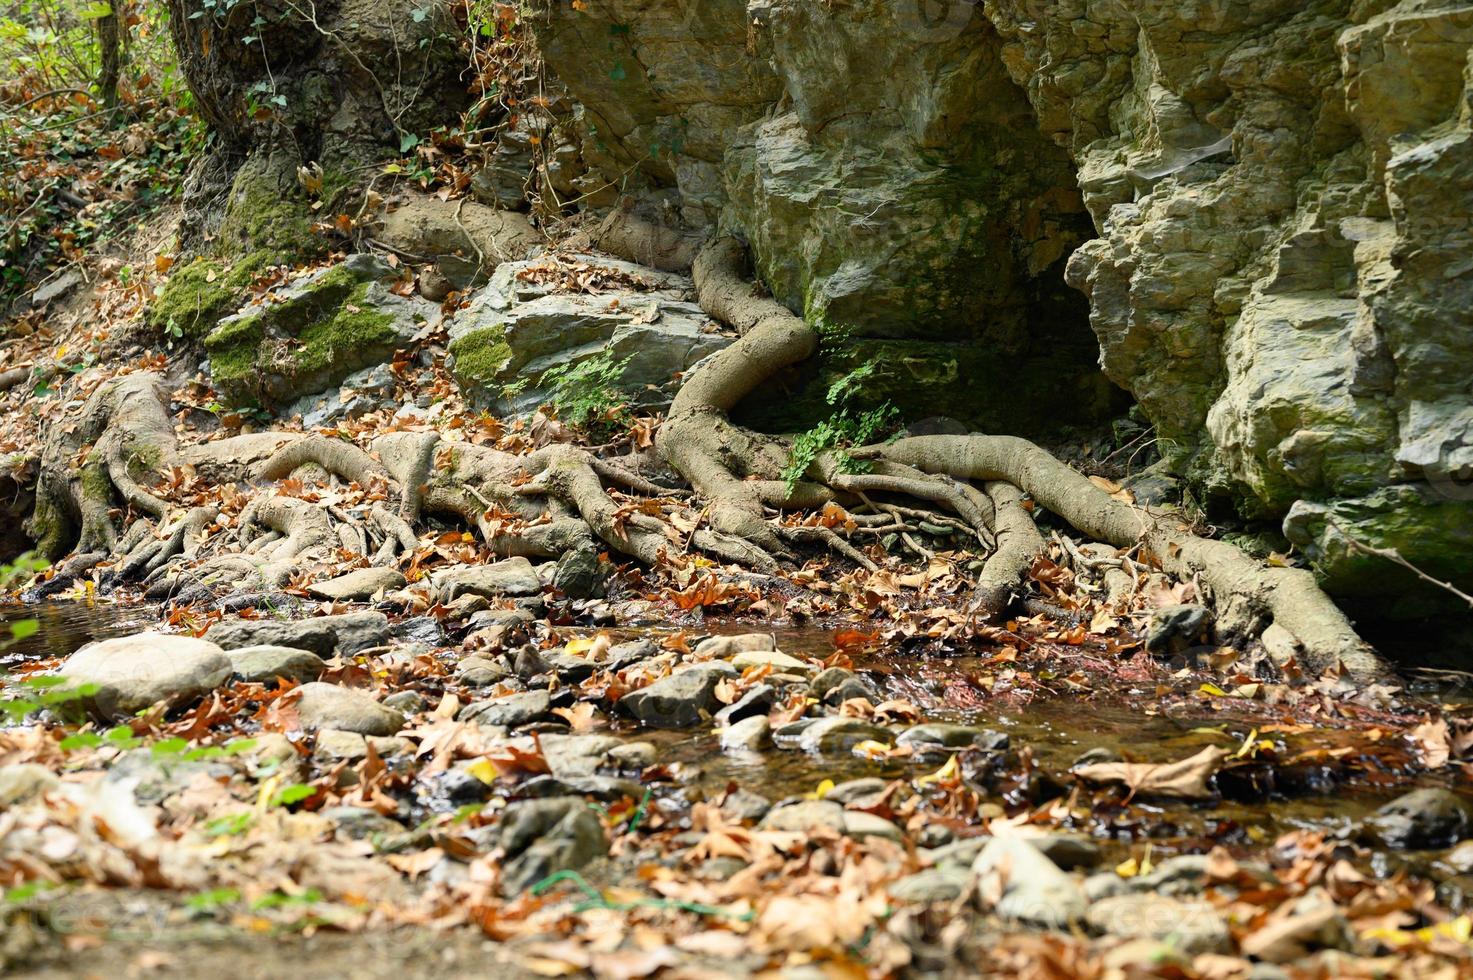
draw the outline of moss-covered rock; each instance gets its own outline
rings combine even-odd
[[[298,161],[292,154],[278,153],[252,155],[237,173],[228,196],[223,219],[213,244],[213,252],[229,260],[262,250],[277,254],[284,260],[301,262],[323,254],[326,249],[326,240],[313,232],[310,203],[298,184],[296,172]]]
[[[279,289],[258,306],[222,320],[205,339],[213,382],[220,395],[233,403],[275,406],[327,389],[355,371],[385,361],[397,347],[406,344],[417,330],[440,313],[434,304],[397,295],[388,288],[395,271],[376,257],[359,255]]]
[[[505,325],[499,324],[467,332],[455,338],[447,349],[453,359],[453,373],[459,385],[466,389],[483,389],[495,384],[497,377],[512,360],[513,352],[506,340]]]
[[[1442,492],[1431,484],[1409,483],[1384,487],[1363,497],[1320,503],[1301,501],[1294,505],[1284,523],[1285,534],[1310,557],[1328,592],[1343,599],[1352,599],[1361,614],[1400,620],[1417,619],[1460,607],[1457,601],[1447,592],[1419,586],[1413,575],[1386,558],[1356,547],[1352,542],[1377,550],[1393,550],[1429,575],[1473,592],[1473,502],[1466,493]],[[1460,608],[1466,622],[1466,605]]]
[[[272,264],[270,253],[256,250],[232,262],[202,256],[173,272],[145,312],[146,321],[151,328],[172,336],[193,339],[203,337],[224,317],[235,311],[243,301],[249,286],[259,274]]]

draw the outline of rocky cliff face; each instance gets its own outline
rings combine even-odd
[[[1469,223],[1473,208],[1473,5],[1427,0],[873,0],[625,0],[572,5],[535,3],[534,26],[549,65],[580,103],[575,139],[600,172],[585,182],[670,190],[668,207],[692,225],[718,225],[750,240],[762,277],[783,302],[847,336],[836,362],[883,350],[896,385],[952,375],[962,389],[929,388],[934,409],[1002,429],[1027,422],[1005,403],[1090,402],[1078,341],[1085,335],[1109,378],[1131,392],[1155,425],[1165,454],[1204,485],[1233,495],[1248,516],[1278,519],[1342,594],[1385,595],[1384,564],[1353,551],[1344,536],[1398,550],[1436,574],[1466,582],[1473,573],[1473,269]],[[1092,338],[1077,331],[1081,309],[1060,284],[1061,269],[1087,302]]]

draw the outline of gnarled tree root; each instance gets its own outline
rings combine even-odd
[[[1028,493],[1037,503],[1092,538],[1125,548],[1140,543],[1161,569],[1184,580],[1198,578],[1219,611],[1219,630],[1247,637],[1258,635],[1271,623],[1288,632],[1297,642],[1303,662],[1314,671],[1341,665],[1355,678],[1370,679],[1389,676],[1393,672],[1354,631],[1346,616],[1318,586],[1307,570],[1265,566],[1229,543],[1199,537],[1180,525],[1178,519],[1116,500],[1073,469],[1027,440],[1004,436],[915,436],[861,453],[964,479],[1006,481]]]

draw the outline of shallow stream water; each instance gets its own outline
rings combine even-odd
[[[1134,762],[1169,762],[1185,758],[1212,744],[1228,748],[1261,721],[1204,701],[1157,699],[1154,682],[1119,681],[1119,689],[1035,696],[1030,700],[980,698],[974,707],[953,707],[946,691],[983,668],[981,658],[942,659],[875,654],[854,663],[889,697],[911,700],[921,708],[924,721],[958,722],[1008,733],[1014,750],[1026,746],[1038,770],[1063,777],[1081,753],[1106,747]],[[1223,840],[1249,845],[1268,842],[1290,829],[1342,830],[1409,786],[1392,772],[1377,774],[1373,769],[1350,780],[1325,777],[1322,788],[1298,782],[1285,792],[1269,787],[1261,798],[1242,802],[1226,800],[1209,805],[1134,805],[1136,815],[1112,834],[1122,851],[1144,839],[1156,840],[1168,853],[1176,842]],[[825,779],[838,783],[859,777],[912,778],[936,768],[936,764],[897,759],[879,763],[849,754],[813,754],[775,749],[748,756],[724,755],[711,729],[677,731],[638,729],[626,722],[616,722],[615,733],[656,743],[662,763],[679,763],[681,788],[696,796],[717,796],[732,784],[775,800],[810,793]],[[0,631],[12,620],[38,619],[38,632],[0,651],[0,667],[13,671],[21,664],[63,657],[90,640],[129,634],[156,627],[157,611],[149,605],[76,601],[30,606],[0,606]],[[826,657],[834,652],[831,630],[813,629],[778,633],[779,647],[792,654]],[[1327,728],[1295,736],[1292,747],[1298,752],[1353,744],[1351,733]],[[751,625],[718,627],[719,632],[746,632]],[[656,628],[636,632],[666,633]]]

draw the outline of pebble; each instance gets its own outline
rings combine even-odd
[[[354,570],[340,576],[311,584],[306,588],[309,594],[326,600],[347,602],[368,600],[381,593],[402,588],[407,584],[405,576],[396,569],[384,567],[368,567]]]
[[[244,681],[271,684],[281,677],[299,684],[316,680],[324,672],[325,664],[321,657],[311,651],[288,647],[268,645],[259,645],[228,650],[225,654],[232,666],[234,674]]]
[[[96,693],[86,700],[90,710],[99,717],[109,720],[128,717],[162,700],[177,705],[193,701],[224,683],[232,673],[231,662],[214,642],[183,636],[149,632],[88,644],[71,655],[61,667],[60,675],[77,685],[96,685]]]
[[[381,645],[387,640],[390,631],[387,617],[383,613],[365,611],[289,621],[269,619],[251,619],[219,622],[209,628],[204,638],[227,650],[260,645],[274,645],[309,650],[324,658],[350,655]]]
[[[506,896],[518,895],[557,870],[577,870],[607,852],[607,846],[602,822],[584,800],[578,797],[553,797],[545,799],[526,800],[510,804],[502,814],[498,842],[506,856],[502,866],[502,890]]]
[[[366,735],[385,736],[396,734],[404,725],[405,719],[400,712],[384,706],[362,691],[321,682],[311,682],[299,688],[300,695],[295,704],[296,713],[304,728],[311,730],[334,729]]]
[[[1362,835],[1384,846],[1407,849],[1426,849],[1447,847],[1473,836],[1473,804],[1463,797],[1448,790],[1439,788],[1423,788],[1406,793],[1377,810],[1363,825]]]
[[[464,595],[477,595],[488,598],[507,596],[516,597],[539,595],[544,586],[535,568],[526,558],[516,557],[486,565],[463,565],[454,567],[431,578],[441,602],[449,603]]]
[[[708,665],[699,665],[694,668],[674,673],[645,687],[625,695],[618,702],[619,708],[646,725],[671,728],[690,727],[704,722],[721,706],[714,692],[722,676],[719,670],[707,669]]]
[[[1231,934],[1227,923],[1211,904],[1200,901],[1188,901],[1147,893],[1115,896],[1092,903],[1085,915],[1086,924],[1100,933],[1126,939],[1149,939],[1168,943],[1184,954],[1228,953],[1232,946]]]
[[[816,830],[826,829],[852,837],[877,836],[896,841],[902,840],[901,829],[889,821],[875,815],[856,811],[847,811],[838,803],[826,800],[804,800],[776,806],[769,811],[760,823],[761,829],[794,833],[810,833]]]
[[[771,651],[754,650],[737,652],[730,660],[733,666],[742,672],[753,668],[770,667],[774,673],[792,673],[802,676],[807,676],[816,672],[816,667],[797,658],[775,650]]]
[[[551,696],[546,690],[534,690],[509,695],[468,705],[459,712],[458,720],[483,725],[501,726],[511,728],[546,717],[551,709]]]
[[[729,659],[739,653],[757,651],[776,651],[777,647],[774,635],[770,633],[750,633],[746,634],[721,635],[709,637],[699,642],[693,650],[693,656],[699,659]]]
[[[730,725],[747,718],[760,715],[765,717],[776,699],[777,691],[772,685],[763,683],[752,687],[738,700],[716,712],[714,718],[719,724]]]
[[[994,909],[1001,917],[1040,926],[1064,928],[1082,918],[1089,903],[1083,891],[1071,876],[1056,865],[1026,839],[1010,835],[992,838],[982,849],[972,866],[972,872],[978,877],[982,895],[999,895]]]
[[[771,730],[769,719],[764,715],[755,715],[743,719],[720,730],[719,737],[722,750],[729,753],[751,753],[760,751],[771,743]]]
[[[911,727],[896,738],[896,744],[911,746],[919,750],[936,748],[951,749],[979,748],[995,751],[1006,750],[1009,745],[1009,737],[1004,733],[962,725],[942,723],[926,723]]]
[[[343,761],[355,761],[366,757],[370,743],[381,758],[402,753],[412,746],[407,740],[392,736],[382,736],[368,737],[356,732],[326,729],[318,732],[312,758],[319,763],[331,764]]]
[[[836,717],[825,717],[815,721],[800,732],[796,740],[797,747],[806,752],[846,752],[861,741],[878,741],[888,744],[891,738],[889,730],[858,718]]]
[[[964,871],[947,868],[933,868],[910,875],[888,885],[887,890],[891,898],[898,901],[914,903],[945,902],[954,901],[966,891],[970,883],[970,875]]]

